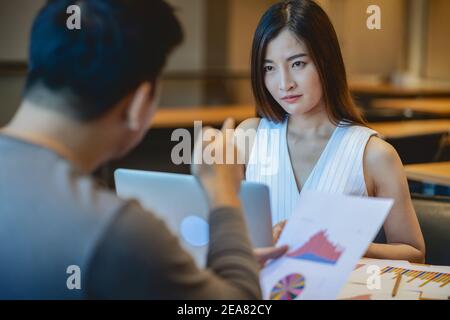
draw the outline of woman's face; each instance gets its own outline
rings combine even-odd
[[[265,83],[267,89],[273,97],[288,114],[293,115],[299,115],[308,113],[321,104],[322,100],[322,88],[320,78],[312,59],[309,55],[306,45],[293,36],[289,30],[285,29],[275,38],[268,44],[264,67]]]

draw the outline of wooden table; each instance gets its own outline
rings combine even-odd
[[[202,121],[204,125],[220,126],[227,117],[233,117],[237,124],[248,118],[255,117],[256,113],[255,108],[251,105],[233,105],[231,106],[203,107],[187,108],[174,108],[160,109],[155,116],[152,123],[152,128],[188,128],[194,126],[194,121]],[[383,136],[387,138],[396,138],[426,134],[441,133],[446,133],[450,132],[450,120],[431,120],[411,121],[376,123],[370,124],[370,127],[377,131]]]
[[[378,99],[373,101],[372,106],[375,108],[393,109],[407,111],[419,112],[437,115],[438,116],[446,116],[450,118],[450,99],[446,98],[432,98],[428,99]]]
[[[394,122],[378,123],[373,123],[369,124],[370,127],[381,134],[385,138],[400,138],[404,137],[440,133],[450,133],[450,119],[448,120],[431,120],[409,121]]]
[[[227,117],[233,117],[237,124],[245,120],[256,116],[256,109],[251,105],[233,105],[229,106],[216,106],[206,107],[184,108],[172,108],[160,109],[156,114],[152,124],[152,128],[167,128],[190,127],[194,127],[194,121],[202,121],[203,125],[218,126],[222,124]]]
[[[440,86],[423,84],[413,85],[398,85],[390,83],[385,83],[383,82],[379,83],[367,81],[349,81],[349,87],[352,93],[356,95],[363,95],[377,97],[375,96],[384,97],[450,97],[450,86]]]
[[[405,167],[406,172],[408,179],[421,182],[445,186],[450,187],[450,162],[445,162],[443,163],[435,163],[414,165],[410,165]]]

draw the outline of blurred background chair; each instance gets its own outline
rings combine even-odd
[[[439,148],[437,153],[435,157],[435,161],[438,162],[446,162],[450,161],[450,134],[444,134],[441,139]]]
[[[443,147],[443,138],[448,135],[441,133],[430,134],[413,136],[409,136],[397,138],[389,138],[385,140],[392,145],[397,151],[404,165],[424,163],[436,162],[437,158],[442,158],[443,157],[440,153],[444,154]]]
[[[439,265],[450,265],[450,252],[449,248],[450,242],[450,198],[446,197],[427,197],[419,195],[413,195],[413,204],[420,223],[426,246],[426,264]],[[375,240],[374,243],[386,243],[386,238],[383,230],[381,230]]]

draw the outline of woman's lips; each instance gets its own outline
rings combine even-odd
[[[282,98],[282,100],[290,104],[292,104],[298,101],[302,96],[303,95],[293,95],[291,96],[287,96]]]

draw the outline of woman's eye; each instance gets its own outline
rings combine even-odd
[[[298,61],[294,63],[293,66],[294,67],[300,67],[300,68],[305,66],[306,64],[307,63],[300,61]]]
[[[264,68],[264,72],[269,72],[273,71],[274,68],[271,66],[265,66]]]

